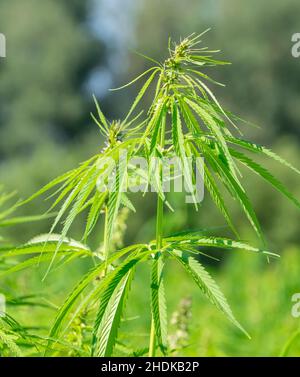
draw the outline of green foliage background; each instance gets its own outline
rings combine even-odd
[[[299,60],[291,57],[291,35],[300,29],[298,17],[300,9],[299,0],[280,1],[196,0],[181,1],[177,0],[76,1],[0,0],[0,26],[7,39],[7,59],[0,59],[0,181],[8,191],[17,189],[19,197],[26,197],[51,179],[98,151],[103,143],[88,114],[93,109],[92,92],[98,97],[107,116],[113,118],[122,118],[140,84],[121,92],[111,93],[106,89],[121,85],[147,68],[149,63],[131,51],[137,50],[159,60],[164,59],[168,35],[174,39],[212,27],[212,31],[205,37],[206,44],[213,48],[221,48],[223,57],[234,64],[220,69],[211,76],[226,84],[226,88],[216,88],[216,93],[222,104],[244,118],[260,125],[261,129],[245,128],[247,136],[270,147],[299,168],[300,96],[298,81],[300,67]],[[223,289],[238,318],[253,338],[249,340],[232,328],[199,294],[189,283],[182,270],[169,269],[166,280],[169,297],[169,313],[175,311],[181,298],[191,294],[193,316],[189,325],[189,345],[179,352],[185,355],[248,355],[261,356],[278,355],[287,341],[299,327],[300,320],[291,316],[291,296],[300,290],[299,212],[274,190],[252,175],[245,174],[245,182],[268,240],[271,250],[281,254],[282,258],[269,265],[255,256],[238,253],[222,259],[220,264],[211,263],[210,270]],[[13,296],[36,294],[58,306],[80,274],[88,268],[84,264],[76,265],[53,272],[45,282],[40,282],[43,274],[37,266],[36,273],[23,272],[0,282],[0,291]],[[142,288],[149,271],[141,271],[136,278],[140,290],[132,290],[134,305],[128,308],[128,318],[134,318],[124,323],[122,327],[125,344],[135,350],[146,346],[150,323],[145,307],[150,293]],[[178,204],[176,214],[169,214],[164,232],[168,233],[186,228],[194,229],[218,225],[215,233],[226,234],[225,223],[207,196],[200,211]],[[154,237],[155,198],[146,200],[137,197],[137,214],[131,215],[124,243],[146,241]],[[51,311],[36,307],[23,308],[11,304],[8,312],[29,327],[42,322],[46,327],[39,332],[46,334],[53,316]],[[44,221],[33,225],[21,225],[1,232],[11,242],[25,242],[36,234],[49,231],[50,222]],[[276,166],[277,174],[296,197],[300,197],[299,178],[288,170]],[[235,205],[232,204],[233,218],[241,223],[243,238],[254,241],[254,237]],[[38,199],[20,211],[18,215],[41,213],[48,205]],[[288,352],[292,355],[300,355],[300,340]],[[72,229],[73,238],[84,226],[78,220]],[[125,334],[134,332],[138,334],[129,344]],[[101,229],[93,241],[95,245],[101,238]],[[134,320],[137,315],[141,321]]]

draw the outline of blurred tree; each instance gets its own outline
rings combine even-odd
[[[88,34],[88,29],[84,23],[87,11],[87,2],[74,1],[49,1],[27,0],[22,2],[14,0],[1,2],[0,24],[2,32],[7,36],[7,58],[1,60],[0,71],[0,147],[2,155],[14,155],[29,151],[54,138],[64,138],[81,130],[86,118],[88,103],[82,94],[83,85],[90,71],[99,61],[103,53],[100,44]]]
[[[1,2],[0,20],[1,32],[5,34],[7,39],[7,58],[0,60],[0,180],[8,190],[18,190],[18,194],[23,197],[30,194],[57,174],[86,158],[91,150],[95,151],[94,144],[102,142],[93,137],[85,136],[88,130],[97,133],[97,128],[91,128],[88,114],[92,107],[91,93],[87,94],[86,84],[92,71],[105,60],[106,50],[103,44],[92,34],[89,19],[91,11],[91,1],[70,0],[52,1],[27,0],[23,1],[12,0]],[[28,240],[32,234],[30,227],[25,226],[18,231],[12,230],[10,235],[17,241]],[[44,207],[40,200],[21,210],[22,213],[41,213]],[[44,223],[37,224],[36,232],[48,231],[49,224]],[[67,140],[72,140],[72,151],[68,145]]]

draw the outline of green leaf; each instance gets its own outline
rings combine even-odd
[[[236,173],[237,169],[229,152],[228,147],[226,143],[225,138],[219,126],[216,122],[214,118],[202,107],[197,103],[186,98],[185,100],[188,105],[198,114],[206,126],[210,129],[211,133],[215,136],[220,152],[223,156],[222,157],[223,161],[228,165],[230,172],[238,183],[238,179]]]
[[[39,264],[43,262],[47,262],[52,260],[53,254],[51,253],[47,253],[34,257],[33,257],[26,260],[17,264],[14,266],[3,271],[0,271],[0,277],[3,277],[30,267],[35,267],[39,266]],[[65,251],[58,250],[56,253],[58,257],[67,257],[71,256],[71,250]],[[86,252],[76,251],[75,254],[76,257],[86,256]]]
[[[121,204],[128,208],[129,209],[134,212],[136,212],[136,210],[134,206],[128,196],[124,193],[123,194],[121,197]]]
[[[206,164],[203,165],[204,169],[204,183],[211,197],[215,204],[222,214],[230,227],[234,234],[238,237],[238,234],[236,229],[232,221],[224,200],[218,188],[214,178],[212,174],[210,172]],[[195,154],[199,156],[199,153],[193,145],[191,145]]]
[[[134,268],[141,258],[134,258],[122,264],[118,269],[114,271],[103,280],[103,285],[107,285],[101,295],[99,308],[98,311],[94,326],[94,332],[92,348],[95,356],[107,357],[112,356],[113,349],[115,344],[121,319],[122,313],[124,309],[134,272]]]
[[[130,116],[137,106],[143,97],[147,90],[160,68],[154,67],[145,72],[134,80],[132,81],[128,84],[120,88],[117,89],[120,89],[125,88],[125,87],[130,85],[146,74],[151,71],[153,71],[153,72],[143,86],[136,97],[124,121],[125,123],[129,118]]]
[[[198,232],[189,232],[186,234],[164,238],[164,245],[168,246],[168,243],[171,248],[180,248],[183,246],[189,246],[187,245],[196,246],[211,247],[229,249],[237,249],[246,250],[252,252],[265,254],[271,256],[279,256],[264,249],[257,248],[246,243],[247,242],[236,241],[228,238],[220,237],[207,237]]]
[[[217,145],[215,143],[212,148],[202,144],[202,149],[205,154],[205,158],[212,163],[215,167],[219,176],[225,185],[231,195],[238,200],[250,223],[258,236],[265,245],[265,241],[260,225],[250,201],[242,186],[231,173],[227,166],[223,162],[218,153]]]
[[[163,276],[163,264],[162,257],[157,254],[157,255],[152,264],[151,285],[151,306],[152,316],[154,323],[157,341],[160,348],[164,355],[166,354],[167,348],[167,315],[165,293],[164,289]]]
[[[53,214],[49,213],[51,214],[37,215],[29,216],[25,216],[10,218],[9,219],[0,221],[0,227],[6,227],[15,225],[20,224],[31,222],[41,221],[42,220],[51,218],[55,216],[55,214]]]
[[[285,186],[266,169],[252,160],[244,154],[233,149],[230,149],[230,151],[231,155],[238,159],[238,160],[244,164],[251,170],[263,178],[268,182],[280,192],[293,202],[297,207],[300,207],[300,203],[288,190]]]
[[[190,108],[186,105],[185,101],[181,98],[179,99],[180,105],[180,107],[184,117],[185,122],[187,126],[191,131],[194,134],[201,134],[201,129],[199,124],[193,113],[191,112]]]
[[[58,241],[61,239],[61,235],[52,234],[52,235],[47,234],[43,234],[34,238],[24,245],[11,249],[5,249],[0,252],[0,257],[5,258],[14,257],[27,255],[36,254],[48,253],[53,254],[57,248]],[[88,255],[92,255],[90,249],[85,245],[79,242],[69,238],[64,238],[62,243],[59,249],[61,251],[80,252],[84,252]],[[45,245],[46,239],[48,241]]]
[[[155,117],[155,122],[153,122],[153,130],[150,145],[150,155],[153,155],[153,152],[156,151],[158,145],[160,141],[161,132],[165,130],[164,129],[163,124],[165,123],[166,119],[165,102],[163,104],[159,110],[159,111]]]
[[[212,175],[206,165],[204,165],[204,182],[207,189],[212,199],[224,217],[230,227],[235,234],[236,235],[238,235],[235,227],[232,222],[230,215],[228,211],[224,200],[218,188]]]
[[[74,204],[72,208],[67,217],[61,233],[61,238],[58,243],[56,251],[54,253],[50,263],[46,272],[44,278],[45,279],[51,269],[56,257],[57,252],[63,241],[67,233],[75,218],[80,212],[86,200],[92,191],[95,187],[97,171],[96,166],[92,166],[85,173],[79,182],[78,182],[65,201],[54,221],[49,234],[51,234],[54,230],[59,221],[62,217],[67,209],[71,204],[75,200]]]
[[[102,262],[96,266],[89,271],[76,285],[71,292],[57,313],[56,318],[50,332],[49,337],[52,338],[57,338],[63,323],[70,313],[77,300],[82,293],[92,282],[98,278],[105,268],[106,266],[105,262]],[[129,252],[133,252],[135,249],[144,247],[146,245],[132,245],[128,247],[124,248],[119,251],[115,253],[109,258],[108,263],[110,265],[116,260],[120,258]]]
[[[122,263],[115,269],[106,275],[98,287],[98,292],[101,292],[100,303],[94,326],[92,345],[92,354],[98,356],[111,356],[116,340],[119,325],[122,313],[136,265],[141,262],[153,252],[152,250],[137,247],[135,251]]]
[[[105,236],[106,240],[105,241],[106,245],[109,245],[111,240],[112,234],[117,217],[122,197],[124,186],[126,183],[127,175],[126,168],[127,160],[122,158],[121,158],[120,162],[117,166],[116,170],[116,174],[112,189],[110,190],[109,197],[107,205],[107,210],[108,218]]]
[[[156,128],[157,132],[159,131],[159,127],[161,124],[159,121],[160,118],[164,108],[166,104],[166,100],[161,100],[163,101],[158,101],[153,111],[152,113],[151,111],[151,116],[145,131],[144,132],[140,142],[140,146],[144,146],[146,142],[147,137],[151,137],[151,136]],[[153,145],[153,141],[151,141],[152,146]],[[157,141],[157,137],[156,135],[156,139]],[[150,149],[151,151],[151,147],[150,145]]]
[[[94,94],[93,97],[95,103],[99,118],[101,122],[103,127],[100,127],[101,124],[95,119],[97,124],[98,124],[101,129],[104,127],[104,130],[107,131],[108,131],[110,127],[109,126],[103,113],[102,112],[98,102]]]
[[[247,149],[252,152],[257,153],[262,153],[275,160],[285,166],[289,168],[298,174],[300,174],[300,171],[288,162],[281,157],[277,155],[277,154],[265,147],[261,145],[244,140],[232,137],[226,137],[227,141],[231,143],[235,144]]]
[[[174,100],[173,104],[172,119],[172,134],[174,147],[177,155],[180,158],[183,170],[183,175],[187,185],[189,191],[192,196],[196,209],[198,207],[194,192],[193,181],[193,173],[190,161],[190,157],[187,155],[184,142],[184,137],[182,129],[182,125],[181,121],[180,114],[178,107]]]
[[[101,209],[104,205],[107,198],[108,194],[109,193],[105,192],[104,193],[96,191],[88,216],[84,234],[83,238],[85,241],[94,228],[100,215]]]
[[[198,261],[189,255],[189,253],[179,250],[173,250],[172,253],[178,261],[185,269],[190,276],[191,276],[202,291],[207,297],[213,305],[214,305],[239,329],[250,338],[249,334],[245,330],[236,319],[225,297],[216,283],[210,275]]]

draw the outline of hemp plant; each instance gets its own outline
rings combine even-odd
[[[75,286],[59,309],[49,334],[49,340],[44,353],[49,355],[76,319],[88,310],[92,324],[89,339],[91,356],[112,356],[118,339],[118,331],[136,269],[143,263],[151,261],[151,278],[150,295],[151,326],[147,351],[151,357],[158,352],[168,355],[168,337],[167,304],[164,289],[165,279],[164,275],[165,267],[172,259],[178,262],[195,282],[202,292],[234,325],[247,334],[235,317],[225,297],[216,283],[196,257],[201,254],[210,257],[208,249],[217,248],[228,250],[239,249],[262,254],[268,258],[277,255],[267,251],[263,233],[250,200],[242,185],[239,164],[244,165],[267,181],[300,208],[300,203],[276,177],[246,154],[263,155],[273,159],[300,174],[297,169],[267,148],[243,139],[236,123],[241,121],[238,117],[223,109],[208,86],[208,82],[218,84],[205,73],[206,68],[228,64],[213,57],[216,52],[201,46],[201,35],[192,35],[175,44],[169,41],[169,58],[162,63],[150,59],[155,65],[122,88],[147,77],[124,120],[109,123],[96,101],[97,115],[92,117],[107,140],[107,146],[99,153],[76,168],[55,179],[21,204],[24,204],[53,189],[51,196],[56,198],[50,210],[60,207],[49,234],[11,252],[23,254],[29,249],[42,254],[37,259],[49,262],[47,274],[54,263],[68,262],[78,257],[92,258],[95,265]],[[164,173],[164,162],[165,158],[178,158],[182,175],[197,211],[198,201],[195,185],[197,168],[203,171],[203,180],[207,191],[232,230],[235,239],[209,236],[203,231],[189,231],[168,235],[163,234],[165,210],[174,210],[169,203],[164,187],[166,180]],[[134,213],[135,209],[130,199],[130,188],[136,188],[138,182],[142,182],[146,196],[148,186],[153,186],[157,195],[156,224],[156,238],[141,244],[134,244],[118,249],[113,241],[114,232],[120,211],[124,206]],[[239,203],[260,241],[260,247],[255,247],[239,240],[238,230],[231,217],[221,186]],[[76,217],[87,209],[88,213],[81,243],[68,239],[69,230]],[[144,121],[138,121],[141,113],[129,120],[137,109],[146,93],[151,91],[153,86],[153,99]],[[103,241],[97,251],[93,251],[86,245],[92,232],[97,232],[100,217],[104,226]],[[131,160],[142,157],[148,161],[146,170],[137,167]],[[57,236],[52,234],[63,219],[62,229]],[[31,258],[22,263],[29,266],[36,261]]]

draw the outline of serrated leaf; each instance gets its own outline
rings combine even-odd
[[[106,266],[106,262],[102,262],[96,266],[89,271],[76,285],[68,296],[63,304],[58,311],[53,325],[50,331],[49,336],[51,338],[57,338],[61,329],[63,323],[65,319],[69,316],[71,311],[77,300],[83,291],[102,273]],[[138,244],[136,245],[132,245],[128,247],[122,249],[115,253],[109,258],[108,263],[111,264],[115,261],[123,256],[129,252],[133,252],[135,249],[144,247],[146,245]]]
[[[109,193],[105,192],[104,193],[96,191],[88,216],[84,234],[83,238],[85,241],[94,228],[100,215],[101,209],[103,207]]]
[[[226,137],[227,141],[231,143],[235,144],[247,149],[252,152],[257,153],[262,153],[264,154],[285,166],[289,168],[298,174],[300,174],[300,171],[288,162],[274,152],[264,146],[244,140],[235,138],[233,137]]]
[[[172,121],[172,134],[174,147],[177,155],[180,158],[183,170],[183,175],[188,187],[189,192],[192,196],[195,207],[197,210],[197,201],[195,197],[193,183],[193,173],[191,165],[189,160],[189,156],[187,156],[184,141],[185,143],[184,134],[183,136],[182,126],[179,109],[175,102],[173,102]]]
[[[127,259],[116,268],[105,276],[100,284],[99,289],[101,292],[100,303],[96,319],[94,323],[92,346],[92,354],[98,356],[107,356],[111,355],[115,343],[122,311],[123,310],[128,291],[130,282],[132,278],[133,270],[137,264],[143,260],[153,252],[149,250],[142,252],[138,247],[136,252],[132,253]]]
[[[101,302],[95,324],[97,323],[98,327],[96,331],[94,344],[96,356],[105,357],[111,357],[114,348],[122,315],[130,287],[134,272],[134,267],[131,268],[114,289],[110,286],[101,294]]]
[[[167,318],[166,301],[164,288],[163,275],[163,262],[160,256],[157,255],[152,264],[151,285],[151,306],[152,316],[154,323],[157,341],[160,348],[164,355],[167,351]]]
[[[179,250],[173,250],[172,253],[175,257],[185,269],[190,276],[191,276],[202,291],[207,297],[211,302],[214,305],[239,329],[250,338],[249,334],[246,331],[236,319],[224,295],[216,283],[210,275],[198,261],[189,255],[189,253]]]
[[[148,79],[145,83],[140,90],[133,103],[124,121],[125,123],[130,116],[133,112],[137,106],[140,102],[147,90],[154,78],[159,70],[159,68],[155,67],[152,68],[145,72],[137,78],[125,86],[121,87],[124,88],[129,85],[130,85],[149,72],[153,71],[154,70]],[[117,88],[120,89],[122,88]]]
[[[206,159],[214,164],[219,175],[219,176],[225,185],[231,195],[238,200],[249,221],[259,238],[265,243],[264,237],[258,220],[256,216],[255,212],[249,199],[245,191],[239,182],[235,178],[231,173],[227,166],[223,162],[217,153],[215,149],[214,150],[210,148],[205,145],[202,145],[205,156]]]
[[[285,186],[266,169],[252,160],[248,157],[242,153],[230,148],[230,152],[232,155],[234,157],[244,164],[251,170],[263,178],[290,200],[298,207],[300,207],[300,203],[289,191]]]

